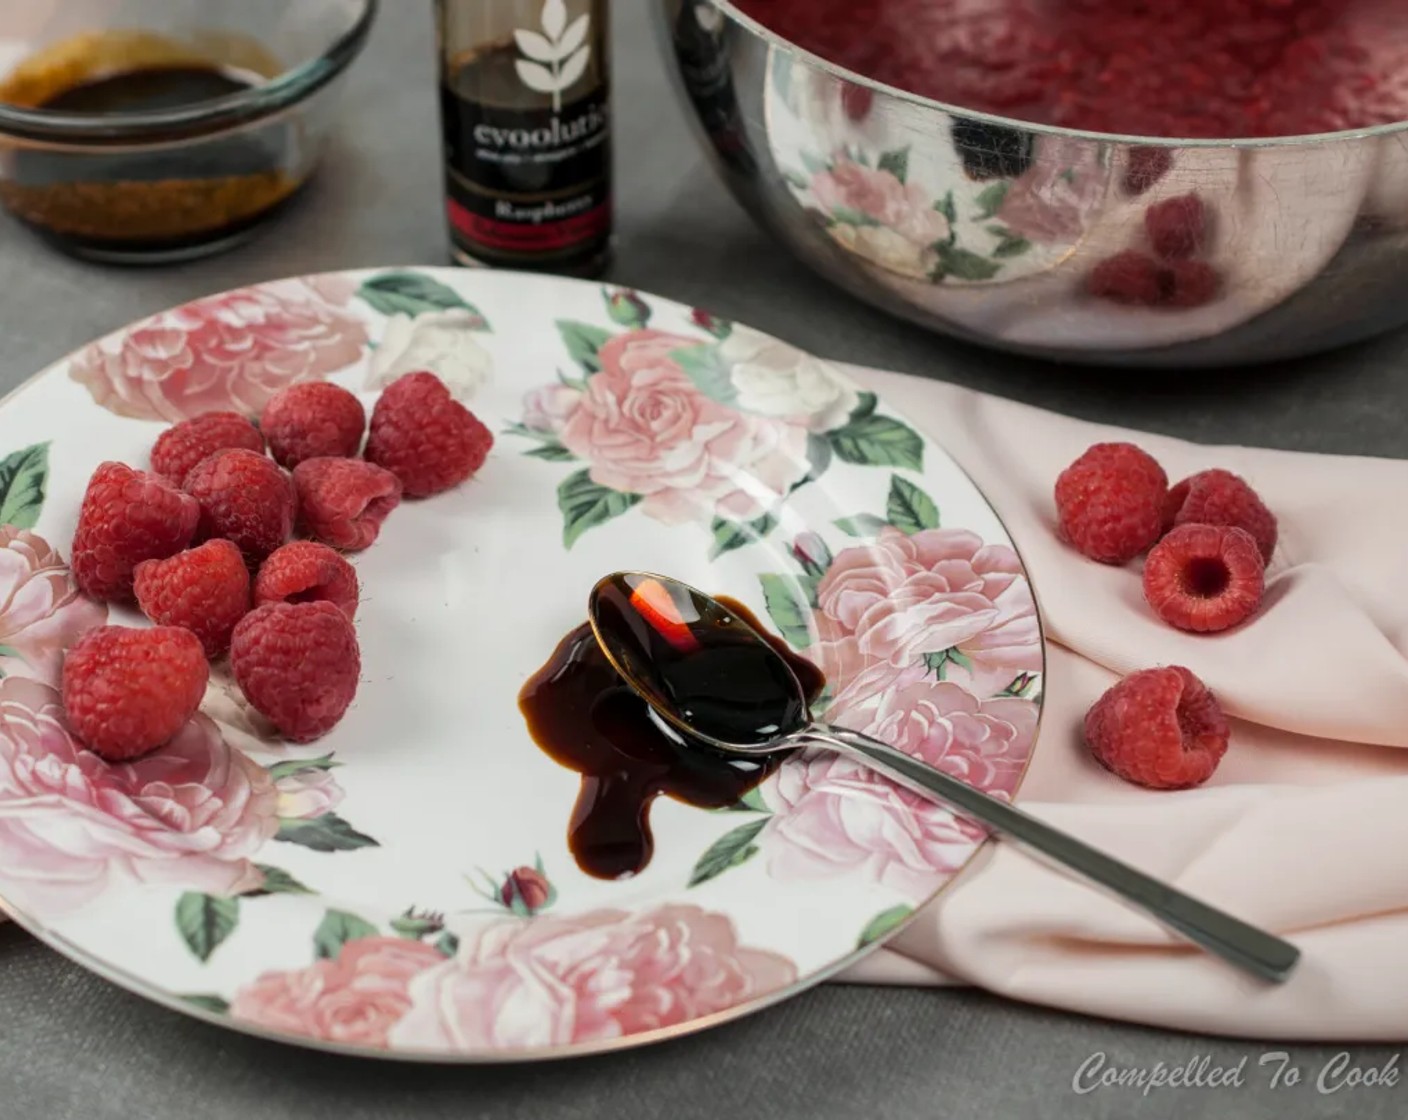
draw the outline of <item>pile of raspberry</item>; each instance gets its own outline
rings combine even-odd
[[[1060,534],[1083,555],[1101,563],[1123,565],[1146,552],[1142,581],[1145,600],[1159,619],[1182,630],[1202,633],[1221,632],[1248,620],[1262,604],[1266,569],[1278,539],[1277,519],[1245,479],[1221,468],[1199,472],[1170,487],[1164,469],[1146,452],[1131,443],[1100,443],[1091,447],[1060,474],[1054,488]],[[1182,788],[1206,781],[1227,749],[1228,725],[1210,690],[1185,667],[1148,669],[1123,679],[1092,707],[1085,721],[1085,739],[1097,759],[1121,777],[1151,788]]]
[[[336,726],[356,695],[362,659],[353,622],[359,599],[358,575],[343,554],[368,548],[403,497],[423,498],[456,487],[480,469],[493,443],[492,433],[430,372],[403,375],[383,391],[369,418],[356,395],[328,382],[306,382],[283,389],[268,402],[256,424],[234,412],[208,412],[164,430],[151,449],[149,471],[107,461],[94,471],[84,496],[71,552],[72,573],[83,592],[95,599],[138,606],[154,626],[105,626],[89,632],[66,654],[62,677],[63,706],[73,734],[109,762],[137,758],[167,743],[195,713],[205,693],[212,661],[225,657],[244,697],[290,741],[305,744]]]

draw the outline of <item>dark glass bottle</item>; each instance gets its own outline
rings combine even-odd
[[[595,276],[608,264],[612,240],[611,152],[609,110],[609,34],[607,0],[437,0],[447,215],[454,258],[460,263]]]

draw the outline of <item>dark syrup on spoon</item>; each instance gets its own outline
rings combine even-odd
[[[647,703],[623,681],[600,648],[588,623],[572,630],[520,691],[519,704],[532,738],[554,760],[583,776],[568,832],[569,847],[580,869],[597,878],[617,879],[637,873],[649,863],[653,850],[648,807],[660,795],[709,810],[730,807],[777,769],[787,756],[783,753],[747,757],[722,752],[685,736],[654,714]],[[677,640],[686,630],[698,645],[687,654],[672,644],[667,634],[634,625],[639,618],[625,590],[609,593],[598,609],[598,619],[615,612],[659,658],[655,662],[680,709],[707,703],[708,696],[739,699],[703,714],[716,738],[743,743],[763,741],[759,728],[800,707],[794,694],[798,683],[810,704],[820,695],[825,682],[820,670],[772,636],[743,605],[729,598],[718,598],[733,616],[763,636],[776,657],[735,626],[700,623],[670,632]],[[795,680],[777,677],[778,656]],[[731,718],[737,735],[724,735]]]

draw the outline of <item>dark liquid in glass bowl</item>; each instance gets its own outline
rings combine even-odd
[[[52,110],[82,113],[115,113],[180,108],[247,89],[251,83],[234,73],[215,67],[173,65],[147,68],[103,76],[77,84],[44,101],[41,107]]]
[[[235,239],[275,213],[293,194],[300,183],[283,168],[292,165],[292,125],[280,124],[208,138],[190,138],[168,145],[57,150],[38,147],[20,148],[0,188],[0,202],[32,228],[67,251],[127,259],[179,257],[189,250]],[[194,106],[262,83],[260,75],[208,64],[155,64],[93,75],[48,93],[30,107],[59,112],[117,115]]]
[[[1209,139],[1289,136],[1360,128],[1408,120],[1408,6],[1400,0],[735,0],[741,10],[789,41],[860,75],[961,107],[1048,125],[1141,136]],[[853,116],[864,117],[870,100],[863,93],[845,102]]]
[[[654,850],[648,815],[651,803],[660,795],[707,809],[727,809],[779,768],[787,756],[782,753],[749,757],[726,754],[696,741],[687,741],[652,715],[648,705],[621,679],[600,648],[589,625],[584,623],[564,637],[548,661],[523,686],[518,701],[532,738],[546,754],[583,777],[568,829],[568,844],[581,870],[600,879],[617,879],[637,873],[647,865]],[[741,603],[718,597],[740,619],[759,632],[786,661],[811,702],[820,695],[825,682],[819,669],[774,638]]]

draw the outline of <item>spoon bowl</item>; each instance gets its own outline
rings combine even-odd
[[[648,572],[617,572],[598,581],[589,596],[588,617],[597,642],[615,669],[651,706],[658,715],[687,736],[726,751],[763,755],[795,748],[788,739],[811,724],[806,687],[772,643],[722,602],[678,580]]]
[[[757,755],[808,747],[832,750],[855,760],[912,791],[951,808],[1121,897],[1209,952],[1262,979],[1281,983],[1291,974],[1301,955],[1296,947],[1109,856],[934,767],[867,735],[815,721],[809,711],[807,686],[789,664],[778,641],[752,627],[725,604],[680,581],[653,572],[616,572],[597,582],[589,597],[588,616],[597,642],[617,672],[683,740],[741,754]]]

